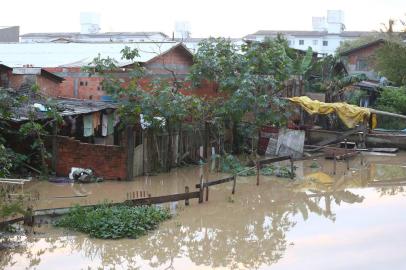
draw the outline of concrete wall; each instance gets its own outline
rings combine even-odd
[[[69,174],[72,167],[90,168],[94,171],[96,176],[100,176],[106,179],[115,179],[122,180],[126,179],[127,169],[127,149],[121,146],[109,145],[102,145],[83,143],[72,138],[61,136],[57,136],[57,157],[56,172],[58,176],[66,176]]]

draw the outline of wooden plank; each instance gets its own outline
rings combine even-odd
[[[374,152],[390,153],[394,153],[398,152],[399,148],[372,148],[368,149],[369,151]]]
[[[136,176],[140,176],[144,174],[143,167],[143,158],[144,152],[143,154],[144,148],[143,144],[139,144],[141,145],[136,146],[134,150],[134,154],[133,173],[134,177]]]
[[[233,181],[235,176],[230,176],[228,177],[216,180],[210,181],[203,183],[203,187],[205,188],[206,187],[220,184],[228,182]],[[200,184],[196,184],[196,188],[200,188],[201,185]]]
[[[406,116],[405,115],[395,114],[397,113],[392,113],[384,111],[381,111],[369,108],[370,112],[373,113],[380,115],[389,116],[397,118],[406,119]]]
[[[161,196],[157,197],[141,198],[132,200],[128,200],[124,202],[127,203],[134,205],[140,205],[157,204],[171,202],[179,201],[189,199],[195,198],[199,198],[200,194],[199,190],[194,192],[184,193],[183,193],[168,195]]]
[[[288,156],[280,156],[282,157],[267,158],[269,159],[260,160],[258,161],[260,165],[262,165],[274,163],[286,160],[288,160],[292,157]]]
[[[27,179],[21,179],[5,178],[0,178],[0,181],[3,181],[8,182],[6,181],[15,182],[28,182],[32,180]]]
[[[370,152],[366,151],[368,152],[362,152],[360,153],[364,156],[382,156],[395,157],[398,155],[396,154],[388,153],[374,152]]]
[[[351,135],[355,134],[362,130],[362,129],[360,126],[356,128],[339,134],[338,135],[333,137],[334,138],[328,138],[322,141],[317,143],[316,145],[319,146],[323,146],[328,145],[334,143],[338,141],[340,141],[350,136]]]

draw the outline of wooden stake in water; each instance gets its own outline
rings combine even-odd
[[[209,197],[209,187],[210,186],[206,185],[206,199],[204,200],[208,201]],[[206,179],[206,184],[208,184],[208,179]]]
[[[232,190],[232,194],[235,194],[236,183],[236,179],[237,177],[238,176],[234,175],[233,186]]]
[[[293,158],[294,157],[290,156],[290,160],[291,170],[291,179],[295,178],[294,177],[294,163]]]
[[[187,197],[185,200],[185,206],[189,206],[189,197]],[[187,186],[185,186],[185,192],[188,196],[189,190],[189,187]]]
[[[260,171],[260,165],[259,161],[257,161],[256,165],[257,169],[256,167],[257,171],[257,181],[256,185],[259,186]]]
[[[199,203],[203,203],[203,194],[204,190],[203,181],[203,174],[201,174],[200,180],[200,184],[199,193],[200,191],[199,198]]]

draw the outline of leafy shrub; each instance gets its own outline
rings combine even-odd
[[[149,231],[157,228],[159,223],[172,217],[168,210],[150,206],[136,207],[125,205],[112,206],[102,205],[92,209],[79,206],[74,207],[68,214],[64,216],[54,224],[58,227],[63,227],[89,234],[92,237],[106,239],[131,238],[137,238],[145,234]]]
[[[402,88],[386,87],[381,92],[376,104],[377,109],[381,110],[395,113],[406,114],[406,88]]]
[[[251,176],[256,174],[256,169],[251,167],[243,166],[237,157],[231,155],[227,155],[224,157],[222,159],[220,170],[221,172],[235,174],[239,176]],[[290,166],[276,166],[271,164],[261,168],[260,173],[261,175],[270,176],[275,176],[280,177],[287,178],[291,177],[291,173]],[[293,176],[295,176],[295,172],[294,174]]]
[[[238,158],[232,155],[227,155],[223,157],[222,157],[221,161],[220,165],[221,163],[220,171],[226,173],[234,174],[238,174],[240,176],[248,176],[255,175],[255,171],[254,169],[250,170],[246,170],[250,168],[242,165]]]
[[[381,91],[380,96],[377,100],[376,104],[376,108],[380,110],[385,111],[406,115],[406,88],[402,88],[386,87]],[[399,119],[393,117],[385,116],[378,115],[378,127],[382,128],[391,129],[404,129],[405,127],[404,121],[399,121]]]

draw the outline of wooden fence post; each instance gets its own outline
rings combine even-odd
[[[202,174],[200,178],[200,182],[199,193],[200,191],[199,198],[199,203],[203,203],[203,195],[204,189],[203,180],[203,176]]]
[[[133,180],[134,172],[133,174],[134,160],[134,152],[135,144],[134,146],[135,140],[134,142],[135,138],[133,127],[133,125],[128,125],[126,128],[127,141],[126,145],[127,149],[127,180]]]
[[[233,186],[232,190],[232,194],[235,194],[236,183],[236,179],[237,177],[238,176],[234,175]]]
[[[52,124],[52,157],[51,164],[52,170],[56,173],[57,166],[58,162],[58,152],[57,133],[57,125],[55,121]]]
[[[260,171],[260,162],[258,161],[257,160],[256,165],[257,169],[256,167],[257,171],[257,181],[256,185],[258,186],[259,185]]]
[[[294,163],[293,158],[294,157],[290,156],[290,160],[291,172],[291,179],[294,179]]]
[[[210,186],[206,185],[206,199],[204,200],[208,201],[209,197],[209,187]],[[207,177],[205,182],[206,182],[207,185],[208,181],[208,179]]]
[[[336,165],[337,161],[335,153],[333,151],[333,173],[335,176],[336,172]]]
[[[31,228],[34,224],[34,217],[32,208],[27,208],[27,211],[25,215],[24,216],[24,225],[31,226]]]
[[[349,158],[346,158],[347,171],[348,170],[350,169],[349,161]]]
[[[189,197],[187,197],[185,200],[185,206],[189,206]],[[187,186],[185,186],[185,192],[188,196],[189,193],[189,187]]]

